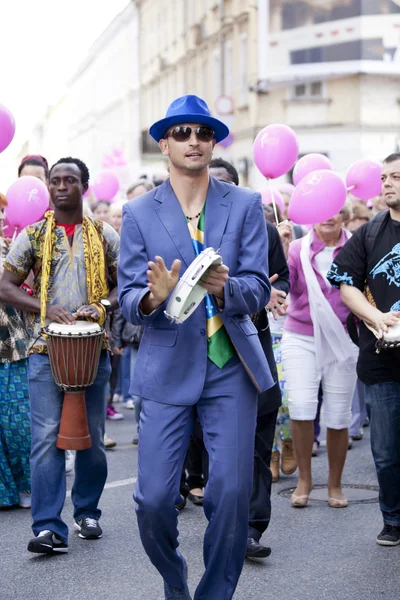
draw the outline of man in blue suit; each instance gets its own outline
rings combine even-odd
[[[127,321],[145,326],[130,392],[143,398],[140,424],[138,481],[135,495],[140,536],[147,554],[164,579],[164,598],[189,600],[186,562],[178,551],[177,510],[181,472],[193,424],[195,404],[210,459],[209,479],[204,498],[204,510],[209,522],[204,541],[205,572],[196,590],[194,600],[229,600],[233,596],[242,568],[246,551],[249,502],[252,486],[254,441],[258,394],[274,384],[251,316],[267,305],[270,297],[267,257],[268,253],[266,228],[259,194],[217,181],[209,176],[208,169],[214,145],[229,134],[227,127],[211,115],[205,102],[196,96],[183,96],[169,106],[166,117],[152,126],[149,131],[169,160],[170,178],[159,187],[125,205],[121,235],[121,249],[118,278],[121,310]],[[170,321],[164,313],[171,292],[202,246],[220,249],[224,264],[210,270],[202,282],[208,293],[206,299],[186,321],[179,325]]]

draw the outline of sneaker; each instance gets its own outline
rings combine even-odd
[[[392,526],[384,523],[384,527],[378,536],[376,540],[377,544],[384,546],[395,546],[400,545],[400,526]]]
[[[55,533],[49,530],[43,530],[34,538],[29,541],[27,549],[33,553],[45,554],[62,553],[68,553],[68,544],[63,542]]]
[[[72,450],[65,450],[65,472],[68,473],[72,472],[74,468],[75,460],[75,456]]]
[[[287,475],[291,475],[296,471],[297,467],[297,463],[294,455],[292,438],[286,440],[282,440],[282,452],[281,469],[283,474]]]
[[[97,539],[102,537],[102,530],[97,520],[96,519],[87,517],[75,521],[74,526],[79,532],[79,537],[83,539]]]
[[[278,451],[272,451],[270,466],[270,468],[272,475],[272,482],[276,482],[279,481],[280,473],[279,475],[280,463],[280,452]]]
[[[27,508],[25,509],[31,508],[31,494],[27,492],[21,492],[23,493],[19,493],[20,500],[19,505],[22,508]]]
[[[122,400],[122,395],[117,393],[114,393],[112,400],[112,403],[120,403]]]
[[[350,450],[352,449],[353,445],[353,437],[349,437],[348,440],[348,445],[347,449]]]
[[[319,452],[319,445],[317,441],[314,441],[312,448],[312,455],[313,457],[317,457]]]
[[[116,446],[118,444],[106,434],[104,434],[104,444],[106,449],[110,449]]]
[[[112,420],[121,420],[124,418],[122,414],[117,411],[112,405],[108,405],[107,408],[106,418]]]
[[[136,434],[133,438],[132,443],[133,445],[137,446],[139,441],[139,439],[137,435]]]
[[[125,408],[133,410],[134,408],[134,401],[132,399],[128,399],[125,403],[124,401],[124,406]]]

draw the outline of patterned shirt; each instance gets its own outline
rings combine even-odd
[[[50,282],[47,299],[49,304],[62,305],[72,312],[76,311],[79,307],[88,303],[84,250],[82,232],[82,226],[77,223],[71,245],[63,226],[56,226],[54,234],[53,247],[53,254],[50,272]],[[12,273],[24,280],[32,269],[34,277],[34,297],[40,298],[41,288],[41,271],[43,251],[43,243],[47,225],[46,219],[25,228],[19,235],[11,248],[4,266]],[[116,272],[119,253],[119,236],[109,224],[99,221],[94,221],[95,226],[104,239],[105,260],[109,276]],[[36,313],[27,313],[26,323],[30,339],[29,346],[30,352],[46,352],[46,341],[41,335],[40,315]],[[46,320],[46,326],[51,321]]]
[[[19,361],[27,357],[28,351],[28,338],[26,330],[20,315],[16,309],[8,305],[0,304],[0,363],[6,363]],[[2,272],[4,262],[8,253],[8,246],[4,239],[0,237],[0,277]]]

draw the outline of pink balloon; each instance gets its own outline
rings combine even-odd
[[[382,188],[381,176],[382,172],[382,165],[375,161],[364,159],[360,159],[352,164],[349,169],[346,176],[346,185],[351,194],[362,200],[367,200],[381,194]]]
[[[290,220],[298,224],[308,225],[323,222],[335,216],[342,208],[346,200],[347,192],[344,182],[338,174],[332,171],[326,170],[318,170],[304,177],[296,187],[289,205],[288,216]]]
[[[117,193],[119,189],[120,185],[118,177],[114,173],[110,171],[104,171],[99,174],[92,188],[98,200],[105,200],[112,201]]]
[[[8,202],[7,211],[7,217],[11,227],[15,230],[16,228],[21,229],[41,219],[49,205],[49,193],[45,184],[38,178],[31,176],[22,176],[11,185],[6,194]],[[10,234],[7,229],[7,234]]]
[[[289,195],[291,197],[294,191],[295,187],[293,184],[287,183],[283,183],[279,185],[278,184],[277,189],[281,192],[279,193],[284,193]]]
[[[275,203],[283,214],[285,211],[285,207],[283,199],[281,193],[275,188],[271,190],[267,188],[266,189],[258,190],[262,197],[262,204],[267,205],[272,203],[272,198],[274,199]]]
[[[15,132],[15,122],[14,118],[12,114],[5,106],[0,104],[0,153],[4,151],[9,145],[13,139]]]
[[[289,171],[295,163],[298,157],[298,144],[295,132],[290,127],[280,124],[273,124],[266,127],[259,132],[253,144],[253,150],[254,160],[261,173],[268,179],[274,179],[283,175]]]
[[[331,162],[327,157],[322,154],[315,153],[311,153],[302,157],[297,163],[294,168],[293,173],[293,181],[295,186],[307,175],[314,171],[321,170],[333,170],[333,166]]]

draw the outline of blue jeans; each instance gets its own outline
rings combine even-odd
[[[133,400],[135,409],[135,416],[138,427],[138,432],[139,430],[140,416],[142,404],[142,400],[139,396],[131,395]],[[130,370],[131,378],[133,378],[134,371],[137,357],[138,353],[138,347],[134,346],[130,346]]]
[[[32,504],[33,531],[35,535],[46,529],[53,531],[66,543],[68,538],[68,527],[61,518],[66,493],[65,452],[56,447],[56,442],[62,409],[63,395],[56,385],[51,370],[48,355],[33,354],[29,358],[29,390],[31,406],[31,427],[32,441],[31,456]],[[76,452],[75,471],[75,479],[71,495],[74,508],[74,519],[88,517],[99,519],[101,515],[98,504],[107,476],[107,463],[104,445],[104,437],[106,406],[106,388],[111,372],[109,356],[103,351],[101,357],[97,376],[94,384],[86,389],[86,404],[89,429],[92,441],[92,448]]]
[[[366,404],[370,423],[371,446],[380,488],[380,508],[383,515],[384,523],[393,526],[400,526],[400,383],[392,382],[365,385]]]

